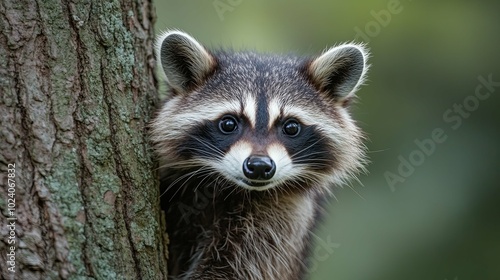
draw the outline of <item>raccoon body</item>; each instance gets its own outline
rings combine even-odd
[[[189,35],[179,31],[164,33],[158,41],[157,54],[170,89],[170,96],[152,123],[152,137],[161,160],[162,174],[162,207],[166,211],[167,229],[169,236],[169,274],[175,279],[303,279],[306,274],[310,236],[323,202],[334,186],[342,184],[364,167],[364,150],[362,134],[348,113],[348,106],[367,71],[367,52],[363,46],[350,44],[333,47],[317,57],[307,58],[241,52],[209,51]]]

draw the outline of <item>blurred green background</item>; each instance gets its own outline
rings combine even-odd
[[[180,1],[156,1],[157,31],[174,28],[186,31],[210,48],[226,47],[283,53],[316,54],[332,44],[354,40],[367,42],[372,54],[368,85],[359,90],[360,101],[353,107],[353,114],[370,138],[368,145],[372,163],[368,166],[369,174],[359,176],[360,181],[337,191],[328,208],[330,213],[317,231],[310,279],[450,279],[500,279],[500,186],[499,182],[500,108],[500,86],[479,89],[479,94],[490,95],[481,100],[474,96],[481,76],[500,83],[500,1],[393,1],[389,0],[353,1],[218,0],[202,1],[184,0]],[[431,139],[434,129],[441,129],[446,137],[443,143],[435,143],[435,149],[425,154],[414,141]],[[397,171],[402,162],[409,161],[414,169]],[[401,178],[386,180],[388,172]],[[461,115],[457,106],[464,107]]]

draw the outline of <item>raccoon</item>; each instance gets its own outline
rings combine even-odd
[[[366,76],[368,52],[364,45],[351,43],[335,46],[316,57],[303,58],[292,55],[259,54],[254,52],[210,51],[189,35],[180,31],[168,31],[158,39],[156,51],[169,88],[169,96],[152,123],[151,135],[161,162],[162,207],[165,211],[169,241],[169,274],[172,279],[301,279],[306,278],[311,234],[320,213],[323,202],[335,186],[340,186],[364,168],[365,150],[362,133],[349,114],[348,107]]]

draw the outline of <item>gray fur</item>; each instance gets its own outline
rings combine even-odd
[[[352,97],[365,77],[367,52],[363,47],[352,44],[333,48],[316,58],[256,54],[251,52],[236,53],[223,51],[210,53],[190,36],[178,31],[163,35],[158,43],[157,51],[172,92],[152,124],[152,138],[162,162],[163,190],[162,204],[167,213],[167,222],[170,241],[169,271],[174,279],[291,279],[303,279],[307,271],[310,234],[316,223],[324,199],[334,186],[340,186],[363,169],[365,155],[362,134],[350,116],[345,101]],[[242,160],[257,151],[270,156],[279,164],[275,175],[264,188],[253,188],[240,181]],[[199,138],[196,133],[208,133],[221,117],[228,114],[248,119],[250,124],[241,123],[242,134],[227,148],[217,147],[224,138]],[[292,152],[294,147],[280,137],[279,123],[288,118],[297,119],[311,133],[302,151]],[[184,66],[176,60],[174,65],[168,65],[172,57],[177,57],[186,57]]]

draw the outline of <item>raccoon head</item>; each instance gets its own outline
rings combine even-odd
[[[332,47],[317,57],[303,58],[292,56],[279,56],[246,52],[209,51],[189,35],[179,31],[171,31],[161,36],[157,44],[157,55],[170,89],[170,95],[152,124],[152,138],[168,172],[190,170],[189,174],[177,180],[216,180],[222,187],[261,191],[269,189],[302,191],[312,188],[327,192],[332,184],[338,184],[362,169],[364,158],[364,147],[362,143],[362,134],[348,113],[348,104],[363,81],[368,68],[367,61],[368,53],[363,45],[347,44]]]

